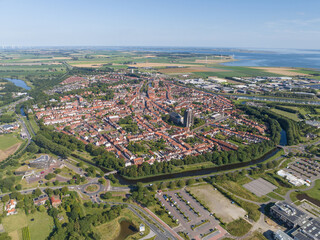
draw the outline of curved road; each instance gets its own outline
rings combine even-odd
[[[134,213],[147,224],[154,233],[156,233],[157,237],[156,239],[166,240],[169,239],[182,239],[179,235],[174,232],[170,227],[161,221],[162,223],[156,219],[149,213],[144,209],[133,204],[128,203],[108,202],[106,200],[106,203],[116,205],[120,204],[127,205],[130,210]],[[149,220],[149,221],[144,217],[145,216],[150,219]],[[138,212],[142,212],[144,216],[143,216]],[[152,223],[150,222],[151,219]]]

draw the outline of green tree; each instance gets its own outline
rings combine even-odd
[[[105,185],[106,184],[106,180],[104,178],[100,178],[98,181],[100,184]]]
[[[194,184],[195,182],[195,180],[193,179],[188,179],[187,182],[188,187],[189,186]]]
[[[34,190],[34,194],[37,198],[38,197],[42,194],[42,191],[38,188]]]
[[[179,180],[177,185],[181,188],[183,188],[185,185],[185,181],[181,179]]]
[[[2,197],[2,202],[6,203],[6,201],[7,203],[10,199],[9,195],[6,195]]]

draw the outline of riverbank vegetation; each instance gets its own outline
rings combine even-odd
[[[238,105],[239,108],[242,109],[245,113],[253,116],[258,119],[263,121],[269,123],[269,127],[272,128],[276,125],[278,127],[278,131],[272,136],[271,134],[271,139],[273,140],[275,144],[279,144],[280,140],[280,131],[279,126],[280,126],[286,131],[287,137],[287,143],[288,145],[292,145],[297,144],[301,142],[300,127],[296,122],[288,118],[282,116],[270,111],[270,110],[263,108],[258,108],[252,107],[245,105]]]
[[[223,151],[219,152],[217,151],[209,152],[196,156],[187,156],[182,159],[173,159],[167,162],[155,162],[152,166],[146,162],[139,166],[134,165],[121,169],[120,173],[124,176],[131,178],[140,178],[150,176],[155,176],[161,174],[166,174],[175,173],[175,167],[196,164],[200,164],[206,162],[211,162],[216,166],[220,166],[237,163],[248,162],[258,158],[262,156],[274,148],[280,141],[280,133],[281,127],[277,120],[282,120],[284,126],[289,133],[288,135],[291,143],[298,133],[291,128],[297,127],[288,120],[274,115],[270,117],[263,112],[264,110],[245,106],[241,106],[246,113],[252,115],[268,124],[270,141],[265,141],[255,144],[244,146],[240,146],[237,151]]]

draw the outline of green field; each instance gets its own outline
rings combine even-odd
[[[300,120],[297,114],[296,113],[292,113],[277,109],[272,109],[271,111],[283,116],[291,119],[295,121],[300,121]]]
[[[240,237],[241,236],[245,235],[251,229],[252,225],[245,220],[241,218],[239,219],[234,221],[228,224],[227,223],[226,229],[231,235]]]
[[[0,135],[0,150],[5,150],[14,145],[17,143],[21,142],[20,141],[17,137],[16,135],[12,134],[6,134],[4,135]]]
[[[101,239],[104,240],[113,240],[117,238],[120,232],[120,222],[124,220],[131,221],[133,225],[134,225],[137,229],[142,222],[143,224],[142,220],[135,215],[128,209],[124,209],[119,217],[111,221],[101,225],[95,227],[95,230],[101,235]],[[132,235],[127,237],[126,239],[137,239],[141,238],[139,233],[136,233]],[[149,228],[150,227],[146,226],[146,230],[144,236],[148,234],[149,232]]]
[[[230,192],[238,196],[248,200],[259,202],[264,202],[269,200],[269,198],[265,196],[261,197],[258,197],[246,189],[237,182],[229,181],[225,181],[219,185],[221,185],[221,186]]]
[[[300,68],[302,69],[293,70],[296,72],[301,73],[308,74],[312,75],[312,79],[318,79],[319,81],[320,77],[320,71],[318,71],[311,69],[306,69]]]
[[[318,179],[317,181],[316,179],[315,185],[312,189],[302,192],[305,193],[309,196],[320,201],[320,179]]]
[[[168,225],[173,228],[174,227],[178,226],[178,224],[169,217],[171,216],[164,211],[162,211],[161,205],[157,204],[156,205],[148,207],[148,208],[160,218]],[[159,214],[160,213],[162,214]]]
[[[17,215],[8,216],[3,218],[2,223],[6,232],[11,236],[15,236],[14,239],[22,240],[22,229],[28,226],[30,234],[32,240],[42,240],[46,239],[48,235],[49,235],[53,228],[53,219],[49,216],[48,216],[46,212],[36,212],[33,214],[28,215],[28,216],[24,213],[20,211]],[[30,220],[35,219],[32,221]],[[18,238],[15,237],[18,236]]]
[[[31,126],[35,132],[36,134],[40,129],[34,118],[34,116],[30,116],[29,118],[29,122]]]
[[[271,192],[266,195],[268,196],[275,199],[282,201],[285,200],[284,198],[277,194],[273,192]]]
[[[254,69],[249,67],[229,66],[225,66],[217,64],[215,65],[207,65],[207,67],[218,67],[221,69],[227,70],[229,71],[219,72],[199,72],[193,73],[194,76],[199,77],[205,78],[209,76],[216,76],[221,78],[230,77],[245,77],[264,76],[282,76],[280,75],[268,72],[258,69]]]

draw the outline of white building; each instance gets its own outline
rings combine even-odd
[[[145,225],[144,224],[140,224],[139,228],[139,232],[144,232],[145,230]]]
[[[16,200],[12,199],[6,204],[6,206],[7,216],[12,215],[17,213],[16,209],[15,209],[17,204]]]
[[[301,186],[303,185],[310,186],[310,184],[304,180],[297,177],[283,170],[280,170],[276,173],[280,176],[286,178],[289,182],[290,183],[294,185],[295,186]]]

